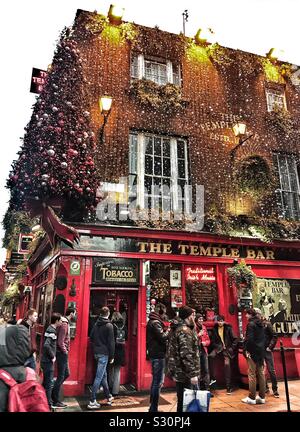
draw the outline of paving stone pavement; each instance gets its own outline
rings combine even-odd
[[[272,412],[287,411],[284,382],[279,382],[279,390],[280,398],[275,398],[272,394],[272,390],[266,397],[266,404],[262,405],[247,405],[240,400],[248,395],[247,389],[236,389],[231,395],[227,395],[225,389],[215,391],[214,394],[215,397],[211,399],[210,412]],[[145,399],[150,397],[144,393],[140,394],[137,392],[129,395],[139,404],[132,407],[114,407],[114,401],[111,407],[101,408],[95,412],[148,412],[148,403],[145,407]],[[291,410],[300,412],[300,380],[289,381],[289,390]],[[159,406],[159,412],[176,412],[177,397],[175,391],[163,391],[161,395],[164,400],[163,404]],[[56,412],[79,412],[86,411],[90,412],[86,407],[88,403],[88,397],[84,402],[81,397],[80,405],[76,397],[71,398],[65,398],[64,402],[68,404],[68,408],[64,409],[57,409]],[[141,402],[143,406],[138,406]],[[101,398],[97,400],[101,402]]]

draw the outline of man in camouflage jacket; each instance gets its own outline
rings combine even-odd
[[[176,382],[177,400],[177,412],[182,412],[183,408],[183,397],[184,389],[187,388],[198,385],[198,379],[200,375],[200,364],[198,344],[197,334],[194,330],[195,325],[194,318],[194,310],[188,306],[184,306],[179,309],[179,318],[173,321],[171,329],[167,355],[167,363],[166,374]]]

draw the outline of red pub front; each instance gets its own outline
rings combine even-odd
[[[238,336],[242,337],[246,325],[244,312],[239,313],[237,294],[229,284],[226,269],[232,265],[234,259],[244,258],[258,276],[256,292],[247,297],[247,293],[240,300],[247,306],[259,306],[271,321],[274,329],[288,349],[286,353],[288,377],[293,378],[300,377],[300,368],[297,326],[300,316],[300,265],[298,259],[299,247],[297,242],[277,242],[267,245],[256,240],[222,238],[207,234],[146,230],[105,226],[86,226],[76,226],[82,237],[74,250],[62,243],[54,251],[45,240],[31,259],[30,266],[33,286],[32,305],[38,309],[40,342],[51,312],[56,311],[63,313],[67,306],[75,306],[77,311],[77,322],[72,323],[70,361],[71,375],[64,384],[64,394],[70,396],[84,394],[85,387],[93,382],[95,368],[89,334],[102,306],[107,305],[111,311],[118,309],[125,319],[127,329],[126,352],[126,366],[121,368],[121,384],[140,390],[149,389],[151,384],[151,367],[146,358],[146,332],[147,318],[155,302],[160,301],[166,305],[169,318],[174,317],[180,304],[187,304],[205,315],[206,324],[209,329],[213,326],[215,314],[223,314]],[[245,381],[246,365],[240,352],[234,372],[236,384]],[[275,354],[275,365],[278,376],[283,377],[278,345]],[[218,382],[222,383],[222,367],[220,369]],[[166,378],[165,386],[173,386],[172,382]],[[237,319],[242,315],[242,326]]]

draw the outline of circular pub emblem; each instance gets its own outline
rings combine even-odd
[[[73,275],[80,275],[80,262],[78,261],[72,261],[70,265],[70,274]]]

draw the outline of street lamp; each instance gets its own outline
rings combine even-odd
[[[113,24],[117,25],[121,24],[124,12],[124,8],[114,5],[110,5],[108,16],[110,23]]]
[[[102,126],[100,130],[99,136],[100,144],[104,144],[104,129],[108,119],[108,117],[111,111],[112,99],[112,97],[108,96],[103,96],[99,98],[99,103],[100,111],[104,118]]]
[[[195,36],[195,42],[200,45],[207,45],[212,43],[214,38],[214,34],[213,30],[209,28],[205,29],[201,29],[201,27],[197,32]]]
[[[232,128],[235,136],[239,138],[239,141],[237,145],[230,151],[231,159],[233,160],[236,150],[250,138],[254,135],[252,134],[246,137],[246,131],[247,127],[245,123],[241,122],[237,122]]]

